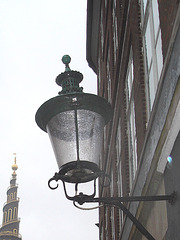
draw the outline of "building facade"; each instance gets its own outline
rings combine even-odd
[[[180,149],[180,47],[180,7],[179,0],[88,0],[87,11],[87,61],[97,75],[98,83],[98,94],[108,100],[114,108],[114,115],[112,120],[105,130],[103,148],[100,160],[100,167],[111,176],[111,183],[109,187],[100,187],[100,196],[141,196],[170,194],[174,191],[180,193],[180,163],[179,159]],[[178,224],[180,220],[180,202],[178,197],[173,205],[165,201],[157,202],[125,203],[126,207],[145,227],[157,240],[180,240],[180,232]],[[128,218],[118,209],[106,206],[100,209],[99,227],[101,240],[127,239],[136,240],[146,239],[136,228]]]
[[[17,196],[17,192],[18,186],[16,183],[16,175],[17,177],[16,171],[18,167],[16,163],[16,157],[13,165],[12,166],[13,171],[11,180],[10,181],[10,186],[7,191],[7,200],[3,208],[3,219],[2,224],[0,227],[0,240],[21,240],[22,238],[20,234],[19,235],[19,230],[20,218],[18,218],[18,211],[19,199]]]

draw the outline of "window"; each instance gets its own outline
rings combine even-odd
[[[107,139],[107,135],[106,131],[107,133],[107,129],[108,128],[104,127],[104,135],[103,133],[104,139],[104,149],[106,149],[106,144]]]
[[[107,82],[108,80],[107,86],[108,96],[108,100],[111,104],[111,80],[110,65],[110,48],[108,48],[107,61]]]
[[[102,84],[101,75],[101,58],[99,57],[98,60],[98,88],[100,91],[101,87],[101,82]],[[99,56],[100,56],[100,47],[99,49]]]
[[[100,240],[104,240],[104,231],[103,227],[101,227],[100,236]]]
[[[17,219],[17,207],[14,207],[13,219]]]
[[[109,224],[108,211],[108,207],[106,207],[105,210],[105,228],[106,236],[106,240],[110,239],[109,238],[109,233],[108,228]]]
[[[14,199],[16,199],[17,195],[16,191],[15,193],[14,191]]]
[[[13,193],[11,193],[10,196],[10,200],[13,200]]]
[[[113,206],[112,208],[111,206],[111,228],[112,236],[112,240],[115,240],[115,216],[114,211],[115,211]]]
[[[145,63],[146,83],[148,104],[149,114],[151,110],[152,109],[157,89],[159,80],[160,78],[163,65],[162,46],[161,33],[159,17],[158,4],[157,0],[141,0],[142,10],[142,23],[143,37],[144,51]]]
[[[121,165],[121,120],[119,119],[118,127],[117,129],[116,144],[117,161],[117,166],[118,182],[117,181],[118,188],[118,194],[121,198],[122,194],[122,180]]]
[[[12,209],[9,209],[8,212],[8,221],[12,221]]]
[[[114,172],[112,167],[111,169],[111,175],[110,188],[110,196],[113,197],[114,195]]]
[[[104,40],[104,31],[103,26],[104,28],[103,23],[103,8],[101,8],[101,12],[100,23],[100,30],[101,34],[100,35],[101,40],[101,44],[102,56],[103,54]]]
[[[117,167],[118,183],[117,181],[118,189],[118,195],[120,198],[123,194],[122,193],[122,170],[121,163],[122,165],[121,158],[121,119],[119,119],[117,130],[116,143],[117,162]],[[119,229],[123,228],[122,227],[123,221],[123,213],[120,209],[119,212]]]
[[[114,59],[116,63],[116,57],[118,46],[118,38],[117,27],[117,23],[116,8],[116,0],[114,0],[113,3],[112,15],[113,21],[113,35],[114,51]]]
[[[143,9],[143,13],[145,14],[147,3],[148,0],[144,0],[142,1]]]
[[[112,240],[116,239],[115,238],[115,224],[114,220],[115,222],[114,213],[114,207],[111,207],[110,210],[111,226]],[[111,169],[111,178],[110,189],[110,193],[111,197],[114,197],[114,172],[112,167]]]
[[[3,223],[5,224],[7,221],[7,212],[5,210],[3,218]]]
[[[128,116],[127,122],[128,136],[128,143],[129,161],[130,179],[130,189],[131,189],[136,172],[137,168],[137,143],[136,132],[135,119],[135,115],[134,102],[133,100],[131,104],[130,104]]]
[[[136,173],[137,167],[137,139],[136,134],[135,115],[134,96],[133,86],[134,74],[133,61],[133,57],[132,48],[131,48],[129,57],[129,61],[127,71],[125,86],[126,98],[126,109],[127,127],[128,143],[129,163],[129,167],[130,175],[129,173],[130,179],[130,190],[132,187],[133,181]]]

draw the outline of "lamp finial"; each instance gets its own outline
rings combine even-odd
[[[71,71],[70,66],[69,68],[69,64],[71,61],[71,57],[69,55],[65,55],[62,57],[62,61],[65,65],[65,71],[68,72],[66,71]]]
[[[57,76],[56,81],[57,84],[62,87],[62,91],[58,93],[60,94],[58,95],[73,93],[81,93],[83,92],[83,88],[79,86],[79,84],[82,80],[83,79],[83,75],[80,72],[71,70],[69,66],[70,61],[71,63],[71,58],[69,55],[65,55],[62,57],[62,61],[65,65],[65,72],[64,72]]]

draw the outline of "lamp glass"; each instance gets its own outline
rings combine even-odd
[[[53,117],[48,123],[46,127],[49,136],[51,141],[56,158],[59,168],[63,165],[67,163],[72,161],[76,161],[80,160],[93,162],[99,165],[99,158],[102,144],[103,130],[105,123],[103,117],[99,114],[95,112],[89,110],[81,109],[73,110],[62,112]]]

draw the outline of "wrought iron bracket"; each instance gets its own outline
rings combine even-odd
[[[167,201],[171,204],[173,205],[176,199],[177,195],[178,194],[174,191],[172,194],[168,195],[147,196],[136,196],[118,197],[107,197],[93,198],[93,199],[88,195],[81,193],[78,195],[74,196],[73,200],[72,198],[71,200],[75,201],[81,205],[85,203],[89,203],[94,202],[103,203],[117,206],[119,203],[128,202],[132,202],[149,201],[162,201],[166,200]]]
[[[96,203],[94,202],[100,203],[104,203],[105,205],[112,206],[120,208],[133,223],[140,232],[149,240],[155,240],[155,239],[146,229],[139,221],[123,204],[123,202],[132,202],[139,201],[137,202],[144,201],[163,201],[165,200],[172,204],[174,203],[176,198],[177,194],[178,193],[174,192],[173,193],[169,195],[151,196],[139,196],[119,197],[104,197],[96,198],[86,195],[85,195],[82,193],[81,193],[73,198],[75,199],[70,199],[80,204],[81,205],[85,203]]]
[[[131,202],[150,201],[167,201],[171,204],[174,204],[177,197],[177,192],[174,191],[172,194],[168,195],[148,196],[135,196],[115,197],[98,197],[100,198],[95,197],[96,195],[96,178],[94,181],[94,190],[92,194],[91,195],[87,195],[82,193],[77,194],[78,190],[78,184],[80,183],[75,183],[75,195],[73,196],[69,196],[66,189],[66,178],[60,174],[59,173],[55,173],[54,177],[51,178],[48,182],[49,187],[54,190],[58,187],[58,183],[55,187],[50,186],[50,182],[55,181],[61,180],[63,184],[65,195],[67,199],[77,203],[82,206],[85,203],[98,203],[116,207],[122,210],[125,215],[129,218],[140,232],[149,240],[155,240],[155,239],[146,229],[132,213],[122,204],[125,202]],[[97,178],[101,176],[106,177],[108,176],[105,173],[104,176],[101,172],[97,174]]]

